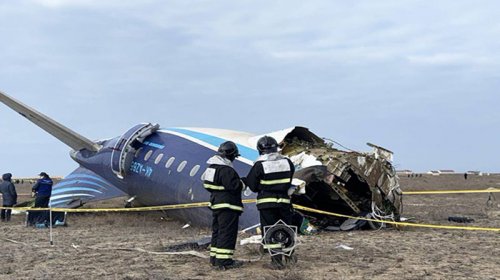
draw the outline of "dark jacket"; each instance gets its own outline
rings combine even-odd
[[[249,172],[245,180],[246,185],[248,185],[251,190],[258,193],[257,200],[257,208],[260,209],[284,207],[290,207],[291,203],[290,198],[288,195],[288,190],[291,186],[292,178],[295,170],[292,162],[287,158],[277,153],[273,153],[269,154],[266,154],[259,157]]]
[[[11,206],[17,204],[17,193],[14,185],[11,181],[11,176],[13,176],[9,173],[5,173],[7,174],[3,174],[2,178],[3,182],[1,183],[0,184],[0,193],[2,193],[3,199],[3,205],[7,205]]]
[[[38,179],[36,184],[32,187],[32,191],[35,192],[37,197],[45,196],[49,196],[50,197],[52,190],[53,181],[48,177],[43,177],[45,178]]]
[[[241,196],[242,189],[243,187],[239,176],[233,168],[231,162],[217,155],[209,159],[207,162],[209,166],[203,175],[204,185],[205,189],[211,193],[210,198],[210,206],[211,210],[228,209],[241,212],[243,211],[243,206]]]

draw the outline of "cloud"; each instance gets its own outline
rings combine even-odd
[[[44,7],[56,9],[62,8],[79,7],[88,7],[86,8],[92,7],[99,8],[106,7],[110,7],[127,6],[134,5],[133,2],[135,1],[129,1],[123,0],[125,1],[108,0],[104,1],[96,0],[30,0],[34,3],[40,5]],[[146,1],[140,1],[144,3]]]
[[[200,125],[262,132],[299,123],[319,128],[324,136],[349,137],[349,141],[362,141],[370,137],[382,137],[380,143],[391,148],[406,137],[410,142],[403,145],[426,146],[411,141],[414,130],[404,131],[393,123],[413,122],[416,129],[428,119],[442,119],[447,116],[458,125],[475,115],[478,123],[485,123],[485,118],[495,119],[499,76],[500,25],[497,20],[500,4],[495,1],[436,1],[314,1],[285,0],[198,1],[36,0],[0,2],[0,31],[6,44],[0,45],[0,86],[20,99],[87,135],[99,138],[118,134],[137,121],[158,121],[165,125]],[[7,111],[1,120],[2,135],[9,135],[17,116]],[[430,139],[441,140],[433,134],[454,132],[443,128],[424,127]],[[221,103],[231,118],[221,118],[210,110],[221,107]],[[481,135],[482,129],[472,127],[471,136]],[[419,160],[417,156],[407,155],[406,162]],[[306,108],[299,113],[289,108]],[[477,96],[490,97],[476,102]],[[270,115],[277,120],[267,124]],[[496,145],[483,145],[491,150]],[[55,102],[58,108],[51,111]]]
[[[31,0],[40,5],[50,8],[62,8],[79,7],[99,10],[113,17],[135,20],[161,30],[173,30],[193,39],[185,47],[187,53],[191,50],[222,51],[230,53],[244,53],[283,61],[306,60],[344,62],[381,62],[399,59],[402,63],[436,65],[471,63],[477,65],[485,64],[489,57],[495,55],[494,47],[500,47],[496,39],[500,36],[500,25],[495,26],[496,14],[491,12],[500,6],[491,0],[481,5],[465,1],[441,1],[437,3],[423,3],[419,1],[359,1],[347,4],[343,1],[315,1],[306,3],[300,1],[149,1],[47,0]]]
[[[476,66],[484,65],[486,66],[494,64],[498,64],[498,57],[487,57],[479,55],[476,56],[463,53],[436,53],[438,54],[422,55],[412,55],[407,58],[410,63],[419,65],[438,66],[449,66],[472,65],[478,65]]]

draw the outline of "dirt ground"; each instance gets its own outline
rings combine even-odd
[[[298,262],[294,268],[277,271],[268,268],[269,256],[260,256],[257,244],[236,246],[236,258],[249,261],[243,268],[219,272],[210,268],[207,258],[191,255],[176,255],[154,254],[162,251],[166,246],[200,238],[209,235],[209,229],[189,227],[183,229],[184,224],[158,212],[145,213],[71,214],[68,218],[69,226],[54,228],[53,232],[54,246],[49,244],[49,230],[24,227],[25,214],[14,216],[12,222],[0,224],[0,279],[325,279],[500,279],[500,232],[416,228],[410,227],[402,230],[386,229],[375,231],[325,232],[310,236],[300,236],[301,243],[297,250]],[[404,216],[417,222],[446,225],[464,225],[500,228],[500,193],[496,193],[496,201],[487,206],[489,193],[479,194],[430,195],[408,195],[404,197]],[[484,189],[490,187],[500,188],[500,175],[482,176],[471,176],[466,180],[460,175],[444,175],[438,176],[424,175],[420,177],[401,177],[402,190],[455,189]],[[462,224],[448,222],[448,217],[459,215],[475,219],[474,223]],[[20,186],[17,191],[27,193],[27,187]],[[354,250],[342,249],[337,245],[347,245]],[[121,199],[107,204],[121,204]],[[208,252],[201,251],[204,257],[208,257]]]

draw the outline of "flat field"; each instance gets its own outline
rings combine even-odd
[[[300,237],[302,243],[297,250],[298,262],[294,267],[279,271],[268,269],[269,255],[261,256],[257,244],[236,246],[236,258],[250,261],[240,269],[224,271],[214,271],[208,263],[208,252],[200,250],[201,256],[189,255],[168,255],[160,253],[167,246],[201,238],[210,234],[209,228],[183,227],[184,223],[168,217],[168,213],[151,212],[147,213],[125,213],[69,214],[67,227],[54,228],[53,233],[54,246],[49,244],[49,230],[24,227],[24,214],[14,216],[12,222],[0,224],[0,279],[254,279],[464,279],[500,279],[500,232],[406,227],[399,230],[391,228],[377,231],[321,232],[316,235]],[[500,192],[487,204],[490,193],[477,194],[409,195],[404,197],[404,216],[420,223],[500,228]],[[438,176],[424,175],[420,177],[400,177],[403,190],[485,189],[491,187],[500,188],[500,175],[471,176],[465,181],[462,175],[444,175]],[[447,221],[449,216],[465,216],[475,220],[471,224],[455,223]],[[122,206],[122,198],[101,204],[107,206]],[[27,193],[30,187],[19,185],[18,192]],[[350,246],[352,250],[342,249],[339,245]]]

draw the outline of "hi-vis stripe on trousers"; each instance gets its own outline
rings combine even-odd
[[[223,209],[221,210],[213,210],[211,252],[211,256],[215,258],[215,265],[227,265],[231,264],[236,244],[238,228],[238,224],[240,212],[227,209]]]

